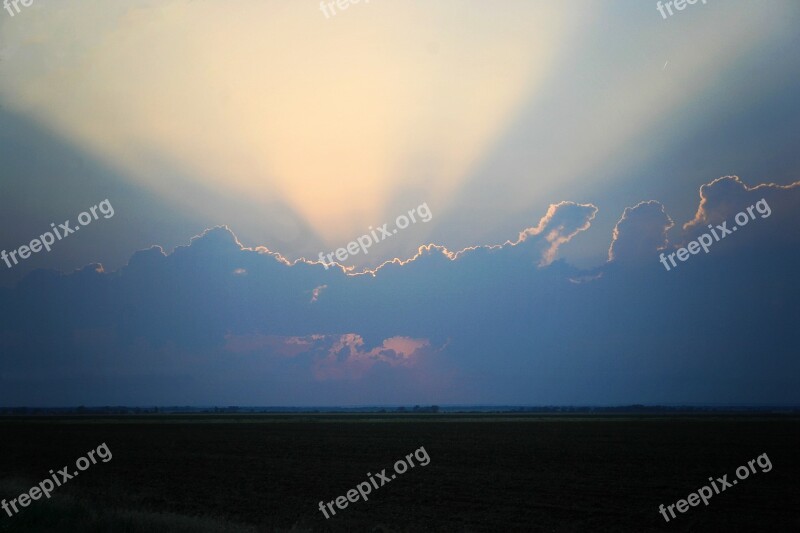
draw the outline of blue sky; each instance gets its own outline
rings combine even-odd
[[[316,2],[85,2],[37,2],[13,15],[0,11],[0,249],[12,251],[107,198],[115,212],[12,267],[0,262],[0,403],[14,405],[145,403],[293,405],[419,403],[797,403],[797,267],[800,113],[799,7],[796,2],[700,2],[664,20],[652,2],[439,2],[363,2],[326,18]],[[424,202],[434,215],[328,270],[313,262],[319,253],[335,250]],[[773,211],[668,272],[658,260],[764,198]]]

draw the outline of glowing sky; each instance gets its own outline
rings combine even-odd
[[[758,100],[755,94],[720,92],[733,74],[762,63],[766,53],[780,49],[793,30],[799,7],[791,2],[714,2],[664,21],[650,3],[549,2],[412,2],[386,1],[357,4],[327,19],[314,1],[248,1],[229,2],[177,0],[126,2],[80,0],[68,3],[39,1],[14,17],[0,18],[0,101],[5,111],[25,118],[117,173],[119,178],[173,205],[176,211],[212,224],[227,223],[249,244],[270,246],[293,258],[341,246],[366,230],[426,200],[437,217],[435,224],[415,227],[369,258],[353,257],[355,264],[410,254],[421,242],[446,240],[454,247],[507,240],[555,201],[592,201],[615,186],[615,202],[603,208],[597,222],[609,232],[622,208],[664,193],[664,187],[642,175],[642,165],[662,156],[690,131],[734,108],[743,113]],[[698,185],[726,172],[669,178]],[[602,258],[601,246],[588,244],[572,253]],[[780,76],[782,58],[773,56],[765,78]],[[770,177],[772,181],[791,182],[788,174]]]
[[[484,10],[456,8],[459,25],[447,24],[455,5],[450,1],[428,5],[395,2],[347,13],[328,21],[308,3],[289,2],[160,2],[125,8],[90,2],[79,6],[48,6],[26,14],[26,38],[49,50],[59,49],[62,53],[35,68],[27,64],[29,51],[14,58],[12,84],[4,84],[4,94],[17,108],[28,111],[161,193],[183,194],[150,166],[152,157],[180,167],[202,186],[224,194],[267,200],[275,195],[284,200],[326,238],[346,237],[379,219],[395,188],[411,183],[424,188],[426,197],[441,203],[508,122],[511,115],[549,69],[563,31],[563,14],[551,8],[510,7],[487,16]],[[429,175],[414,174],[414,164],[429,165]]]

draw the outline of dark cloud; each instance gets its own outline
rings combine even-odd
[[[453,251],[438,245],[423,246],[411,260],[387,262],[375,270],[358,274],[303,260],[290,262],[268,248],[245,248],[227,227],[212,228],[168,254],[158,246],[135,253],[126,267],[112,273],[95,264],[69,274],[35,271],[12,289],[0,289],[0,405],[145,404],[237,404],[276,405],[420,403],[792,403],[800,399],[797,269],[800,259],[795,243],[797,230],[796,187],[744,187],[719,180],[704,187],[700,221],[712,220],[767,193],[775,215],[747,228],[753,238],[738,252],[701,254],[667,273],[657,259],[671,221],[658,202],[646,202],[625,210],[612,237],[609,263],[585,272],[554,258],[557,250],[579,232],[588,230],[598,208],[569,202],[552,205],[536,226],[522,231],[514,241]]]
[[[679,242],[694,239],[698,234],[708,232],[708,224],[715,225],[727,220],[731,226],[735,224],[734,217],[741,212],[747,212],[748,207],[754,206],[760,201],[765,202],[766,208],[762,207],[763,213],[755,209],[754,214],[756,220],[763,220],[771,218],[770,224],[773,228],[780,223],[783,227],[771,234],[761,234],[758,238],[781,244],[800,241],[800,234],[791,224],[796,228],[797,214],[800,209],[800,181],[788,185],[766,184],[750,187],[737,176],[727,176],[716,179],[700,188],[700,202],[694,218],[683,225],[683,233]],[[730,242],[738,242],[739,246],[749,245],[752,238],[737,235],[737,239],[731,239]],[[749,232],[752,237],[756,234]]]
[[[609,261],[627,262],[636,261],[651,261],[656,252],[666,247],[667,243],[667,232],[674,226],[674,222],[666,213],[663,206],[657,201],[640,202],[636,207],[629,207],[625,209],[621,218],[617,223],[613,231],[612,240],[609,250]]]

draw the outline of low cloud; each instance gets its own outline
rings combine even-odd
[[[579,270],[554,256],[576,233],[589,230],[596,206],[566,202],[552,205],[536,226],[521,231],[515,241],[451,251],[441,245],[424,245],[414,257],[385,263],[374,270],[357,273],[302,260],[291,262],[267,248],[246,248],[227,227],[212,228],[168,254],[158,246],[135,253],[126,267],[111,273],[94,264],[69,274],[35,271],[12,289],[0,289],[0,405],[85,405],[166,403],[284,405],[419,403],[788,403],[800,401],[800,361],[796,356],[800,335],[795,326],[799,296],[795,280],[797,269],[798,185],[746,187],[738,179],[722,178],[702,188],[698,215],[685,232],[767,197],[773,216],[736,235],[737,246],[726,255],[715,250],[673,272],[665,272],[656,258],[672,222],[662,205],[651,200],[625,210],[611,238],[608,262],[594,269]]]
[[[625,209],[621,218],[617,223],[613,231],[611,243],[608,254],[608,260],[620,262],[645,261],[651,261],[654,253],[665,248],[668,244],[667,233],[675,224],[666,213],[663,205],[656,201],[647,201]]]
[[[559,247],[567,242],[578,233],[588,229],[598,210],[595,206],[588,204],[578,204],[574,202],[562,202],[558,204],[551,204],[546,214],[540,221],[537,227],[524,230],[520,235],[516,245],[534,236],[542,236],[549,245],[545,250],[539,264],[545,266],[551,263],[555,258]]]
[[[358,334],[347,334],[339,336],[327,352],[327,356],[314,362],[314,375],[318,380],[341,379],[361,379],[375,364],[385,364],[391,367],[410,367],[416,365],[416,358],[421,355],[422,349],[430,346],[430,342],[426,339],[414,339],[406,337],[394,337],[384,340],[382,345],[366,351],[364,339]]]
[[[689,236],[698,230],[705,231],[707,224],[719,223],[724,220],[733,218],[735,214],[763,199],[767,200],[768,204],[775,207],[777,212],[791,213],[795,214],[800,206],[800,181],[787,185],[781,185],[770,183],[751,187],[747,185],[737,176],[727,176],[718,178],[707,184],[702,185],[699,190],[700,202],[694,218],[683,225],[683,230]]]

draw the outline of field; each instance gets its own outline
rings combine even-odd
[[[418,414],[414,415],[287,415],[173,415],[86,417],[5,417],[0,420],[0,496],[10,500],[68,464],[75,471],[75,460],[105,442],[114,456],[109,462],[99,462],[54,491],[52,499],[34,501],[11,518],[0,510],[0,532],[35,531],[687,531],[800,531],[800,419],[792,416],[583,416]],[[390,474],[394,463],[423,446],[431,463],[414,468],[328,519],[318,510],[319,500],[332,501],[385,467]],[[756,473],[667,523],[658,511],[659,504],[670,505],[709,483],[708,477],[735,479],[735,469],[766,452],[773,470]]]

